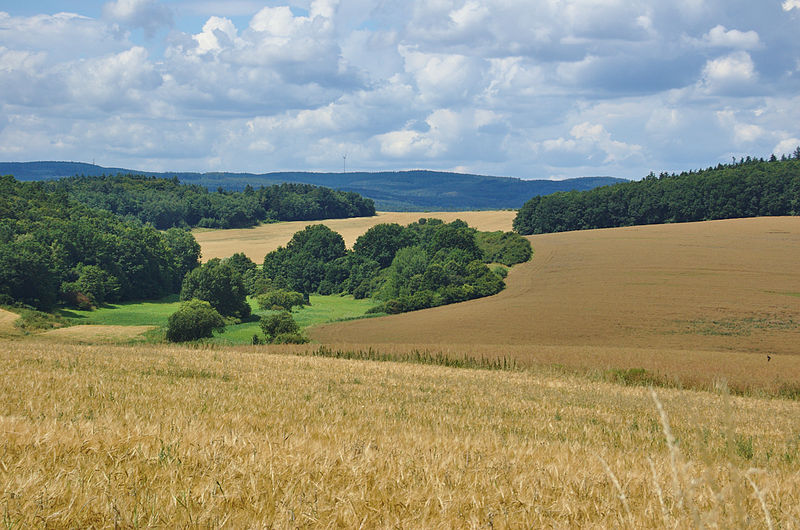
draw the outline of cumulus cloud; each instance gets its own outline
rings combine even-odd
[[[70,12],[23,17],[0,12],[0,152],[19,158],[79,159],[89,153],[107,152],[110,164],[152,168],[253,170],[341,168],[341,153],[348,152],[358,167],[375,169],[467,167],[474,171],[529,177],[605,174],[636,177],[651,171],[690,169],[742,154],[763,154],[799,137],[800,109],[796,63],[800,51],[795,18],[748,0],[679,0],[675,2],[608,0],[412,0],[401,2],[316,0],[261,2],[250,0],[181,2],[181,9],[173,11],[155,0],[108,0],[100,19]],[[136,28],[152,36],[188,13],[203,19],[183,19],[163,38],[142,39]],[[782,9],[793,12],[800,0],[784,0]]]
[[[154,0],[116,0],[103,5],[103,15],[107,19],[129,28],[142,28],[147,35],[151,36],[162,27],[170,27],[173,23],[173,17],[170,9]]]
[[[727,47],[749,50],[760,47],[760,41],[758,33],[752,30],[744,32],[735,29],[727,30],[723,25],[717,25],[704,35],[705,42],[714,47]]]
[[[704,68],[701,85],[705,92],[713,94],[734,94],[748,92],[757,78],[754,62],[748,52],[739,51],[707,62]]]

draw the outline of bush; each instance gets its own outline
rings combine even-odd
[[[307,304],[303,294],[295,291],[291,291],[282,289],[278,289],[259,295],[256,299],[259,306],[262,310],[276,308],[289,311],[296,306],[300,307]]]
[[[260,327],[269,341],[272,342],[279,336],[289,334],[299,334],[300,328],[292,316],[288,311],[281,311],[281,312],[264,316],[260,321]]]
[[[181,342],[213,337],[213,331],[224,332],[225,323],[221,315],[206,301],[193,299],[182,304],[179,310],[169,316],[166,335],[167,340],[174,342]]]
[[[283,333],[279,334],[272,339],[272,344],[303,344],[309,342],[307,338],[298,332],[299,333]]]

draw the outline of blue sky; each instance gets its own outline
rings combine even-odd
[[[599,175],[639,178],[648,173],[699,168],[747,155],[764,156],[791,152],[800,142],[800,0],[412,0],[214,1],[210,0],[4,1],[0,5],[0,161],[71,160],[150,170],[265,172],[283,170],[340,171],[345,153],[349,169],[370,171],[425,168],[531,178],[558,178]]]

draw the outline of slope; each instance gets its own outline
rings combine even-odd
[[[354,192],[374,200],[378,209],[404,211],[493,209],[518,208],[527,200],[534,196],[550,194],[558,191],[587,190],[624,181],[624,179],[608,177],[586,177],[561,180],[535,180],[422,170],[391,172],[355,172],[339,173],[277,172],[260,174],[244,173],[230,173],[152,172],[119,168],[108,168],[91,164],[72,162],[0,162],[0,174],[11,174],[20,180],[45,180],[77,175],[127,174],[132,173],[163,177],[177,176],[183,182],[202,185],[211,189],[242,190],[248,185],[255,187],[286,182],[306,183]]]

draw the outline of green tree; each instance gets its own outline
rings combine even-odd
[[[223,332],[225,328],[225,323],[222,317],[207,301],[193,299],[182,303],[180,309],[168,317],[166,339],[172,342],[181,342],[213,337],[213,331]]]
[[[395,223],[384,223],[373,226],[357,239],[353,247],[354,252],[358,255],[377,262],[382,269],[389,266],[399,249],[417,244],[418,240],[415,233]]]
[[[241,276],[229,265],[217,258],[215,258],[190,272],[184,279],[180,295],[180,300],[190,300],[194,298],[207,301],[223,316],[231,316],[242,319],[250,315],[251,309],[246,299],[247,294]]]
[[[168,248],[172,254],[177,272],[176,276],[177,282],[175,286],[175,291],[179,288],[182,281],[186,274],[200,265],[201,247],[190,231],[178,228],[169,228],[164,234],[164,239]]]
[[[274,343],[302,343],[308,341],[300,333],[300,328],[292,316],[287,310],[261,317],[260,326],[268,341]]]
[[[256,300],[261,310],[276,309],[291,311],[292,307],[301,307],[307,304],[302,293],[280,289],[259,295]]]

